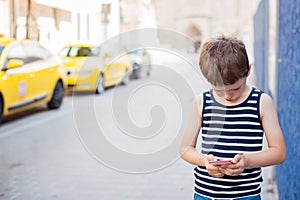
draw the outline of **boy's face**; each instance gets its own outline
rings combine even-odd
[[[236,82],[234,84],[221,86],[216,86],[212,85],[212,88],[217,96],[221,98],[227,102],[233,103],[239,101],[245,89],[246,85],[246,77],[240,79]]]

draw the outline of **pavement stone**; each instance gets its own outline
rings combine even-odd
[[[140,200],[193,199],[193,166],[179,159],[171,165],[165,168],[155,172],[143,174],[131,174],[119,172],[105,166],[93,158],[83,147],[76,133],[72,116],[71,107],[71,97],[67,97],[61,111],[47,113],[42,112],[23,120],[25,124],[29,120],[37,121],[44,118],[48,115],[53,115],[44,123],[37,123],[32,127],[27,126],[23,129],[19,128],[17,134],[0,137],[0,200],[69,200],[73,199],[80,200],[115,200],[119,199],[130,200]],[[277,200],[278,197],[273,167],[263,168],[262,200]],[[0,135],[8,129],[0,127]],[[192,58],[196,62],[196,55],[187,55]],[[21,127],[23,123],[15,122]],[[62,112],[66,113],[59,115]]]

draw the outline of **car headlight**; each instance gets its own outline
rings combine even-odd
[[[74,74],[74,69],[68,69],[66,70],[67,76],[72,76],[73,72]]]

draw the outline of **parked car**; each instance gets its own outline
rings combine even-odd
[[[65,86],[66,76],[63,66],[62,60],[52,55],[49,50],[43,47],[37,42],[26,40],[4,39],[0,39],[0,120],[1,121],[2,117],[29,109],[46,103],[49,109],[54,109],[59,108],[63,100]]]
[[[133,71],[131,75],[132,80],[133,79],[137,79],[140,78],[144,76],[150,76],[151,68],[151,59],[150,55],[146,49],[144,48],[140,48],[132,50],[127,50],[128,55],[129,54],[131,62],[133,67]]]
[[[104,50],[101,46],[86,44],[71,44],[71,45],[64,47],[60,53],[64,60],[65,65],[67,72],[68,86],[69,90],[76,91],[95,91],[96,94],[100,94],[104,92],[107,87],[116,85],[120,83],[127,84],[129,80],[130,75],[132,72],[132,66],[130,62],[129,58],[127,54],[118,49],[109,49]]]

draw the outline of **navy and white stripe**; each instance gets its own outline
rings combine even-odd
[[[231,106],[225,106],[217,102],[214,98],[211,91],[204,92],[201,135],[203,140],[201,146],[201,152],[204,154],[212,154],[218,159],[224,159],[233,158],[236,154],[243,153],[253,153],[262,151],[263,129],[260,119],[259,103],[262,92],[254,88],[253,88],[247,99],[239,105]],[[215,178],[209,175],[205,167],[198,166],[194,169],[195,181],[195,191],[197,194],[211,198],[224,199],[228,199],[251,196],[259,194],[261,190],[260,184],[262,181],[261,168],[245,169],[240,176],[225,176],[221,178]]]

